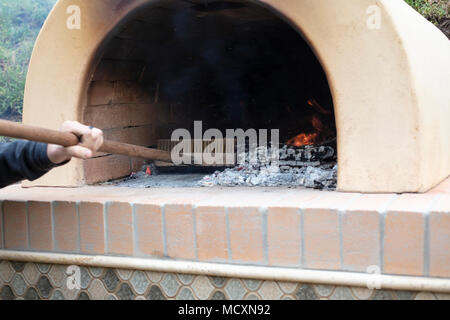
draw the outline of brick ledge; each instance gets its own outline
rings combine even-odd
[[[450,278],[450,204],[449,183],[428,194],[357,194],[298,189],[270,188],[251,188],[137,189],[102,187],[88,187],[73,189],[45,188],[21,189],[18,185],[0,191],[0,249],[92,255],[106,255],[148,258],[166,258],[201,262],[278,267],[291,267],[316,270],[366,272],[367,268],[375,266],[385,274]]]

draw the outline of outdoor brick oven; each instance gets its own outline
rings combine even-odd
[[[303,92],[303,86],[308,84],[301,71],[307,65],[314,65],[314,60],[301,45],[301,35],[306,40],[323,68],[309,82],[319,84],[320,73],[325,72],[334,105],[338,144],[338,189],[342,191],[375,192],[425,192],[450,174],[449,107],[449,44],[444,35],[401,1],[363,1],[335,4],[330,1],[255,1],[253,5],[236,2],[224,7],[222,2],[211,2],[210,8],[181,1],[156,2],[148,1],[74,1],[81,9],[81,29],[70,30],[66,26],[69,15],[66,11],[73,2],[59,1],[41,32],[33,54],[26,87],[24,122],[57,128],[64,119],[76,119],[107,129],[107,137],[148,146],[154,144],[156,139],[167,138],[173,128],[192,126],[193,120],[206,119],[211,110],[206,108],[212,99],[202,97],[198,88],[189,96],[177,92],[179,100],[167,98],[171,90],[189,83],[189,56],[201,66],[197,58],[214,35],[227,44],[227,29],[231,38],[242,33],[235,49],[236,66],[229,61],[210,60],[223,57],[219,53],[203,52],[203,65],[208,62],[218,66],[216,72],[226,72],[245,63],[245,55],[267,64],[273,70],[256,76],[280,73],[292,77],[282,83],[290,86],[289,90],[274,88],[275,77],[259,87],[260,91],[279,91],[283,98],[271,100],[273,109],[285,108],[283,100],[288,92],[298,92],[317,99],[316,92]],[[132,169],[128,159],[113,156],[84,163],[74,161],[67,167],[55,171],[36,184],[59,186],[77,186],[131,173]],[[254,34],[265,35],[261,40],[266,46],[277,39],[268,32],[274,26],[285,39],[293,39],[287,24],[298,33],[298,41],[294,37],[292,49],[304,55],[302,66],[300,57],[289,56],[289,51],[282,47],[268,48],[254,44],[261,52],[239,52],[239,41],[245,41],[246,27],[257,26]],[[376,4],[380,14],[380,27],[367,25],[373,14],[369,9]],[[276,52],[293,67],[291,72],[278,68]],[[217,21],[215,29],[206,31],[201,27],[211,28],[209,14]],[[190,78],[201,82],[202,90],[207,91],[205,81],[196,75]],[[249,117],[262,116],[260,111],[246,107],[254,114]],[[198,105],[204,108],[193,112],[193,107]],[[268,49],[273,58],[263,56]],[[265,111],[269,119],[275,114]],[[201,68],[199,74],[209,71]],[[111,174],[113,165],[116,172]]]
[[[153,147],[177,128],[192,129],[193,121],[202,120],[205,128],[279,128],[283,142],[301,132],[313,132],[311,101],[317,101],[325,116],[321,120],[328,133],[337,135],[338,161],[338,188],[337,192],[280,188],[176,188],[136,189],[89,185],[129,175],[141,167],[142,160],[103,154],[86,161],[73,161],[35,182],[0,191],[0,259],[51,263],[53,271],[66,264],[165,272],[154,284],[170,299],[191,288],[198,298],[207,298],[223,289],[201,278],[188,286],[178,274],[231,277],[222,294],[233,299],[235,278],[268,280],[257,290],[243,285],[244,295],[256,294],[263,298],[304,294],[305,286],[290,286],[284,281],[350,286],[352,294],[339,287],[323,295],[324,286],[310,292],[318,297],[375,298],[378,294],[357,290],[372,280],[365,272],[381,272],[380,288],[405,291],[450,292],[450,184],[447,178],[450,173],[450,46],[447,38],[401,0],[365,0],[353,1],[305,0],[223,1],[59,0],[45,24],[34,49],[25,92],[24,123],[57,129],[63,120],[74,119],[103,129],[108,139]],[[68,7],[80,6],[81,29],[67,29]],[[123,286],[134,286],[133,277],[119,277],[124,284],[116,291],[104,284],[110,293],[121,297]],[[172,292],[164,285],[175,279],[179,289]],[[132,288],[135,295],[151,296],[151,291]],[[93,298],[88,285],[81,291]],[[5,285],[13,285],[12,275]],[[245,78],[245,89],[238,80]]]

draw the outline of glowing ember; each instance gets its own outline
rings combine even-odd
[[[311,120],[312,125],[316,131],[315,133],[302,133],[292,138],[286,142],[286,145],[298,147],[300,147],[308,145],[312,145],[317,143],[321,133],[323,130],[323,124],[321,120],[316,116],[313,116]]]
[[[287,141],[286,144],[291,146],[300,147],[307,145],[311,145],[315,144],[318,134],[317,133],[305,134],[307,133],[302,133]]]

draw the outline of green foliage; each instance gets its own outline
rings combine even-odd
[[[0,115],[14,116],[22,113],[23,95],[26,75],[29,61],[35,40],[48,14],[56,0],[0,0]]]
[[[436,24],[440,23],[444,18],[450,18],[450,0],[404,0],[426,18],[432,22]]]

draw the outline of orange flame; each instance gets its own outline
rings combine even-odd
[[[286,144],[289,145],[297,147],[301,147],[307,145],[311,145],[315,144],[316,138],[317,140],[318,135],[317,133],[305,134],[307,133],[302,133],[300,134],[289,140],[288,140]]]
[[[321,133],[323,130],[323,125],[322,121],[318,117],[314,115],[311,120],[312,125],[316,131],[317,132],[311,133],[301,133],[287,141],[286,144],[291,146],[300,147],[308,145],[312,145],[317,143]]]

